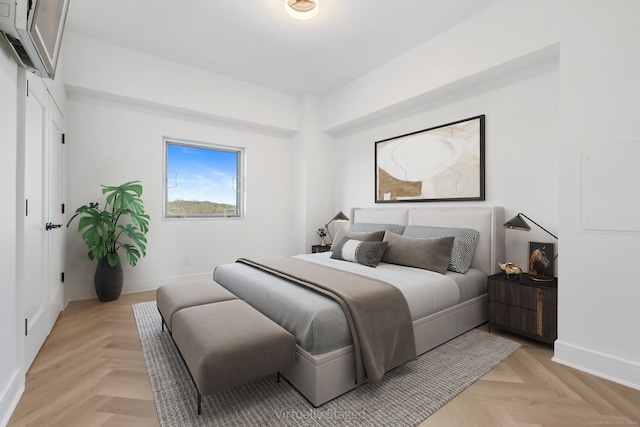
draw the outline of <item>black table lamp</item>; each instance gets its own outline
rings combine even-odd
[[[331,244],[332,242],[332,237],[329,230],[329,224],[332,222],[348,222],[349,218],[341,211],[333,217],[326,225],[325,223],[325,228],[327,231],[330,241]]]
[[[504,228],[525,231],[530,231],[531,228],[524,218],[526,218],[548,234],[558,240],[558,237],[553,234],[530,218],[523,213],[519,213],[514,217],[508,221],[504,224]],[[553,277],[545,276],[547,269],[552,266],[556,259],[558,255],[557,252],[553,259],[545,269],[542,276],[529,276],[530,279],[536,281],[552,281],[555,279]]]

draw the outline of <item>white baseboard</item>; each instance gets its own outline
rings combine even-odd
[[[1,392],[0,397],[0,427],[6,427],[25,389],[24,378],[21,379],[21,373],[20,369],[16,369],[8,382]]]
[[[553,361],[588,373],[629,387],[640,391],[640,364],[635,362],[609,355],[557,340],[554,345],[554,354]]]
[[[125,280],[122,293],[125,294],[155,290],[160,286],[164,284],[180,282],[186,282],[198,280],[213,280],[213,272],[208,272],[184,276],[171,277],[156,279],[141,281],[130,282]],[[91,286],[82,288],[74,288],[66,290],[66,298],[67,302],[72,301],[92,299],[96,299],[95,291],[92,284]]]

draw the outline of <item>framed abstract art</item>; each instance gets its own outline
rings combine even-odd
[[[375,142],[375,203],[446,201],[480,201],[485,199],[485,116],[482,115]]]

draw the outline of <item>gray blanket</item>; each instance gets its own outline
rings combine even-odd
[[[241,258],[238,262],[251,266],[328,296],[338,302],[344,311],[353,338],[356,363],[356,379],[358,386],[367,380],[371,383],[377,383],[386,371],[416,358],[415,340],[412,320],[406,300],[400,291],[390,284],[356,274],[343,271],[290,257],[263,258],[258,261]]]

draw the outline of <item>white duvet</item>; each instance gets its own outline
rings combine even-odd
[[[419,319],[455,305],[460,301],[460,289],[451,276],[460,274],[448,272],[444,275],[426,270],[384,263],[379,264],[374,268],[351,262],[330,258],[331,251],[318,254],[302,254],[295,257],[306,261],[324,265],[380,280],[389,283],[401,290],[407,301],[413,320]]]

